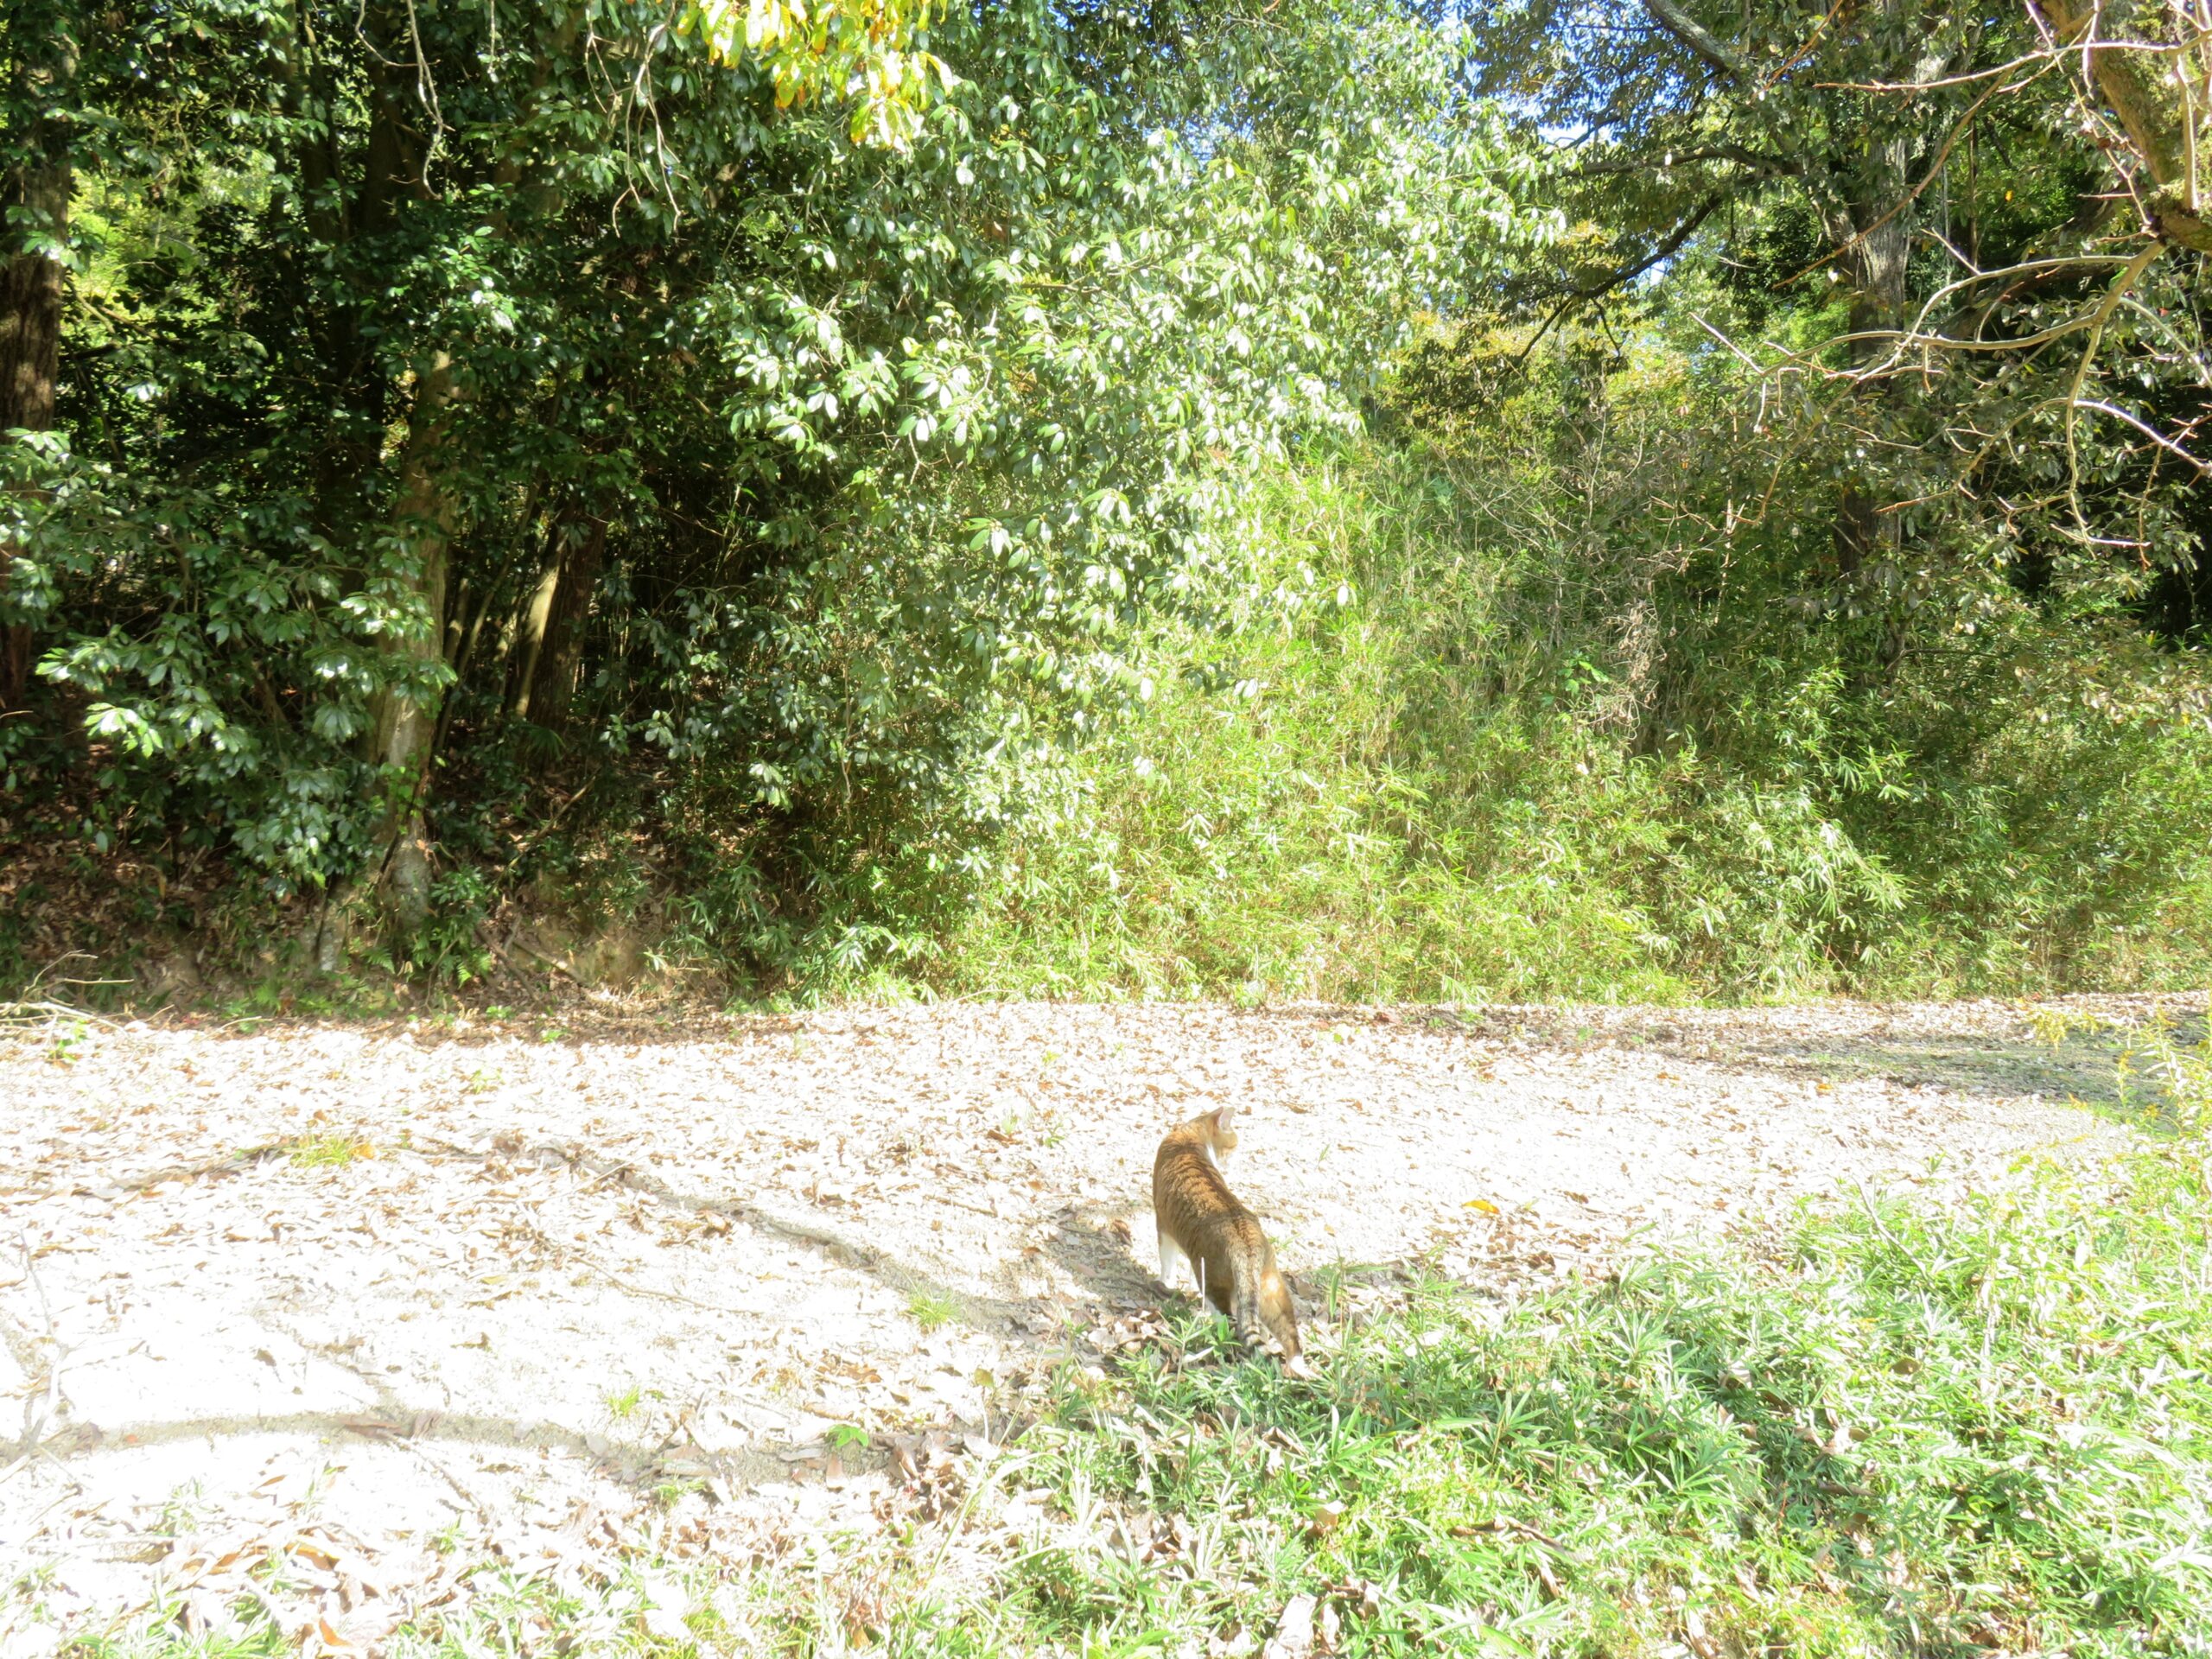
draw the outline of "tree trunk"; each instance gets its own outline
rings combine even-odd
[[[384,772],[391,802],[378,839],[384,849],[379,884],[394,921],[411,931],[428,917],[430,875],[423,815],[444,669],[443,639],[452,508],[440,473],[454,391],[450,359],[438,352],[418,378],[407,443],[401,460],[395,518],[397,535],[411,545],[415,564],[408,582],[420,607],[420,625],[399,643],[410,684],[379,693],[372,704],[368,755]]]
[[[1910,127],[1883,122],[1869,135],[1867,154],[1850,194],[1852,245],[1847,267],[1853,290],[1848,317],[1853,367],[1863,372],[1890,357],[1909,320],[1909,264],[1916,213],[1910,194],[1915,135]],[[1895,517],[1882,512],[1883,499],[1859,480],[1847,484],[1840,497],[1833,540],[1836,575],[1846,587],[1861,584],[1870,567],[1887,563],[1900,542]],[[1923,86],[1942,77],[1947,60],[1942,50],[1924,51],[1912,65],[1910,79]],[[1885,664],[1893,660],[1903,643],[1893,620],[1882,650]],[[1885,383],[1871,388],[1874,400],[1887,400],[1889,387]],[[1893,17],[1897,0],[1885,0],[1881,11]]]
[[[359,533],[375,496],[397,390],[365,327],[378,304],[364,289],[355,250],[399,228],[410,202],[428,199],[422,160],[428,146],[405,10],[386,3],[362,7],[352,29],[366,56],[365,131],[358,143],[348,143],[350,91],[344,54],[317,48],[306,0],[297,0],[286,51],[276,57],[276,81],[295,130],[289,160],[310,234],[340,277],[309,311],[308,321],[324,364],[332,419],[317,457],[314,497],[318,528],[334,541],[349,542]],[[365,262],[372,270],[381,262],[379,249]]]
[[[532,692],[557,589],[571,523],[565,512],[556,515],[548,531],[541,565],[541,574],[519,620],[518,629],[509,655],[505,695],[510,715],[519,720],[529,717]]]
[[[2185,54],[2145,48],[2126,10],[2094,4],[2094,0],[2037,0],[2058,41],[2092,78],[2154,188],[2140,194],[2152,226],[2166,243],[2200,253],[2212,253],[2212,214],[2200,198],[2203,186],[2195,129],[2201,118],[2192,100],[2182,95],[2175,69],[2202,89],[2202,42]],[[2096,44],[2116,37],[2133,43]],[[2189,23],[2183,38],[2198,26]]]
[[[1905,324],[1910,233],[1909,210],[1900,209],[1909,159],[1909,142],[1900,137],[1883,141],[1869,161],[1872,188],[1860,194],[1854,214],[1857,245],[1851,259],[1853,291],[1848,315],[1853,367],[1862,372],[1872,368],[1893,350],[1895,337]],[[1855,580],[1894,537],[1894,526],[1885,521],[1876,496],[1855,483],[1846,486],[1839,503],[1834,540],[1837,575],[1847,581]]]
[[[14,431],[44,432],[54,428],[64,288],[62,266],[48,248],[67,238],[72,175],[66,137],[58,121],[48,121],[38,146],[42,153],[0,181],[0,234],[10,223],[21,227],[7,238],[0,261],[0,443],[18,442],[6,435]],[[25,50],[17,73],[17,93],[30,104],[59,105],[60,92],[74,76],[74,45],[63,38],[43,52]],[[26,707],[34,652],[33,629],[24,622],[0,629],[0,710]],[[0,543],[0,597],[6,593],[15,547]]]
[[[574,537],[565,548],[537,658],[520,712],[550,733],[565,734],[575,689],[590,607],[603,563],[607,522],[594,517],[582,536]]]

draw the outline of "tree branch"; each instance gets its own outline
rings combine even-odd
[[[1515,359],[1516,365],[1526,361],[1535,347],[1555,324],[1573,309],[1619,289],[1673,255],[1722,203],[1724,196],[1716,194],[1707,199],[1675,226],[1651,253],[1638,261],[1613,271],[1601,280],[1571,290],[1544,320],[1535,334]]]
[[[1664,162],[1648,157],[1590,162],[1575,168],[1571,176],[1580,179],[1611,176],[1637,172],[1654,172],[1713,162],[1728,162],[1741,166],[1758,178],[1803,177],[1808,167],[1803,158],[1768,155],[1733,143],[1713,143],[1673,154]]]
[[[2143,60],[2148,54],[2142,47],[2096,40],[2094,33],[2101,9],[2082,0],[2037,0],[2037,8],[2047,20],[2056,44],[2069,55],[2079,53],[2084,78],[2111,109],[2154,188],[2143,205],[2155,231],[2165,241],[2201,253],[2212,252],[2212,224],[2199,212],[2188,169],[2188,152],[2194,148],[2194,133],[2184,138],[2183,122],[2193,118],[2194,111],[2176,109]]]
[[[1732,79],[1742,79],[1742,63],[1727,47],[1694,19],[1676,0],[1643,0],[1644,10],[1661,27],[1712,68]]]

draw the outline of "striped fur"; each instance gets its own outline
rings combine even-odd
[[[1154,1173],[1154,1198],[1162,1281],[1175,1289],[1179,1269],[1186,1269],[1202,1296],[1230,1319],[1239,1337],[1255,1348],[1266,1348],[1271,1338],[1286,1360],[1297,1360],[1301,1351],[1292,1299],[1258,1219],[1230,1193],[1218,1166],[1236,1144],[1232,1108],[1224,1107],[1178,1126],[1160,1144]]]

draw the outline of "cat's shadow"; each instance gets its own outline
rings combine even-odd
[[[1154,1249],[1152,1220],[1148,1210],[1099,1201],[1065,1205],[1052,1217],[1044,1246],[1046,1255],[1095,1301],[1116,1312],[1159,1307],[1167,1295],[1155,1273],[1145,1266],[1145,1256]]]
[[[1187,1281],[1168,1289],[1147,1263],[1157,1260],[1154,1222],[1148,1209],[1102,1202],[1068,1205],[1055,1214],[1045,1249],[1046,1255],[1103,1309],[1122,1313],[1140,1311],[1194,1312],[1201,1304]],[[1370,1263],[1335,1262],[1321,1268],[1285,1272],[1301,1325],[1342,1310],[1347,1293],[1361,1290],[1388,1295],[1400,1294],[1423,1276],[1419,1262],[1412,1260]]]

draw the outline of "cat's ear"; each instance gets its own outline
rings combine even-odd
[[[1218,1134],[1234,1134],[1236,1108],[1232,1105],[1224,1104],[1216,1109],[1212,1116],[1215,1130]]]

